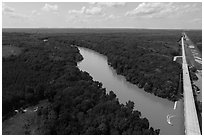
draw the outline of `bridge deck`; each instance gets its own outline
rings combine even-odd
[[[190,135],[199,135],[201,134],[200,131],[198,120],[197,114],[195,106],[194,98],[191,83],[188,69],[188,65],[186,61],[185,49],[184,47],[183,36],[182,39],[182,51],[183,61],[182,65],[183,69],[183,81],[184,99],[184,108],[185,126],[185,134]]]

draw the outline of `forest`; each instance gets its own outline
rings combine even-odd
[[[113,33],[107,32],[109,33],[78,34],[78,36],[74,42],[75,45],[92,49],[108,57],[108,62],[117,72],[117,73],[126,77],[126,80],[134,84],[138,85],[139,88],[144,88],[144,91],[155,95],[159,97],[166,98],[171,101],[175,101],[179,100],[182,96],[182,91],[180,88],[180,81],[182,69],[180,64],[173,61],[173,57],[181,55],[180,39],[179,41],[182,30],[153,30],[150,32],[146,30],[140,30],[138,31],[132,31],[124,33],[113,32]],[[200,31],[190,31],[187,33],[194,37],[199,36],[197,39],[201,39],[200,35]],[[196,81],[197,77],[193,71],[190,71],[191,79]]]
[[[139,88],[143,88],[147,92],[163,98],[166,98],[172,101],[179,100],[182,96],[182,92],[179,88],[180,73],[182,72],[181,65],[173,61],[173,57],[176,56],[181,55],[181,50],[179,44],[180,32],[174,31],[154,31],[150,33],[149,32],[119,33],[108,33],[100,34],[102,33],[88,34],[81,34],[78,39],[74,41],[74,44],[94,50],[108,57],[108,63],[116,70],[118,74],[125,76],[127,81],[129,81],[134,84],[138,85]]]
[[[141,117],[142,113],[134,109],[134,103],[129,101],[122,105],[113,91],[108,92],[102,87],[102,83],[93,80],[91,76],[86,72],[80,71],[77,66],[77,62],[83,59],[75,45],[88,48],[107,56],[108,60],[108,64],[112,66],[118,74],[125,76],[126,80],[136,85],[140,88],[144,88],[144,91],[169,100],[174,101],[178,100],[183,97],[180,83],[181,65],[173,61],[173,57],[181,54],[181,50],[179,44],[179,39],[181,35],[181,30],[102,30],[84,30],[86,31],[63,30],[63,33],[52,30],[52,33],[35,30],[31,33],[27,30],[24,32],[3,32],[2,41],[3,46],[11,45],[20,48],[22,52],[18,55],[13,55],[2,58],[2,115],[3,121],[14,115],[14,110],[38,104],[40,100],[48,100],[48,105],[40,108],[37,112],[38,119],[40,119],[40,123],[36,134],[110,134],[116,135],[119,134],[150,134],[152,135],[159,134],[160,130],[150,127],[148,119]],[[196,80],[195,74],[191,73],[191,78]],[[196,34],[190,33],[195,36]]]
[[[29,106],[38,104],[39,101],[47,99],[49,103],[48,105],[40,108],[37,112],[38,119],[40,119],[40,123],[38,129],[37,134],[74,134],[111,134],[115,135],[120,134],[148,134],[152,135],[159,134],[160,130],[150,127],[148,119],[141,117],[141,112],[133,109],[135,104],[129,100],[126,104],[120,104],[119,101],[113,91],[107,92],[106,89],[102,88],[102,83],[93,80],[91,76],[86,72],[80,71],[77,67],[77,62],[83,59],[76,47],[72,46],[75,41],[71,35],[68,38],[68,34],[41,34],[19,33],[3,33],[2,45],[5,46],[11,45],[20,48],[22,52],[18,55],[10,55],[12,56],[2,58],[2,115],[3,121],[14,115],[14,109],[25,108]]]

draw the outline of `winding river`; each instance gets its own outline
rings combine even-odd
[[[103,87],[108,91],[113,90],[120,102],[124,104],[129,100],[133,101],[136,104],[134,109],[138,110],[142,113],[142,117],[146,117],[149,121],[150,125],[155,129],[160,129],[160,134],[167,135],[173,134],[176,135],[184,134],[184,128],[183,105],[183,101],[178,101],[175,106],[175,103],[155,96],[151,94],[147,93],[142,89],[138,88],[137,86],[127,82],[123,76],[117,74],[113,68],[109,66],[107,61],[107,57],[92,50],[85,48],[79,47],[80,53],[84,59],[77,64],[80,70],[88,72],[93,78],[95,80],[103,83]],[[169,119],[171,124],[169,124]]]

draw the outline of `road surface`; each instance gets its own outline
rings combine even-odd
[[[187,33],[183,33],[184,37],[185,37],[184,40],[184,45],[186,56],[187,62],[189,66],[189,67],[193,66],[198,70],[202,70],[202,55],[198,49],[196,45],[193,44],[193,43],[186,34]]]
[[[184,41],[185,36],[181,38],[182,46],[182,52],[183,60],[182,64],[183,72],[183,84],[184,104],[184,108],[185,126],[185,134],[190,135],[200,135],[200,129],[198,121],[197,113],[196,111],[194,99],[192,87],[189,74],[188,67],[190,65],[195,65],[195,61],[193,59],[191,55],[188,55],[189,51],[185,51],[189,49],[185,44]],[[188,62],[187,60],[188,58]]]

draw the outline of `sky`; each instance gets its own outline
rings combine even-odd
[[[202,29],[202,3],[200,2],[183,3],[175,2],[172,3],[168,2],[130,2],[128,3],[122,2],[61,2],[57,3],[43,2],[2,2],[2,24],[3,28],[135,28],[170,29]]]

